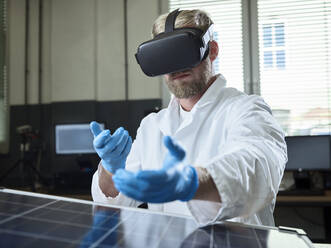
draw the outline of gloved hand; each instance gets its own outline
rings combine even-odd
[[[132,140],[127,131],[122,127],[118,128],[111,136],[109,129],[101,131],[100,125],[94,121],[90,123],[90,129],[94,136],[93,145],[95,150],[99,156],[102,160],[102,164],[105,169],[113,174],[115,173],[117,169],[124,168],[127,156],[129,154],[132,144]]]
[[[142,202],[161,203],[168,202],[176,200],[187,201],[191,200],[195,194],[198,188],[198,177],[195,168],[189,165],[185,165],[181,163],[185,156],[185,151],[178,145],[174,143],[170,136],[166,136],[164,139],[164,143],[168,150],[169,151],[163,163],[163,168],[159,170],[142,170],[135,173],[122,169],[118,170],[113,177],[114,184],[117,189],[124,194],[132,198]]]

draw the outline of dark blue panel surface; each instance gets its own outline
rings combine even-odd
[[[115,208],[96,205],[89,202],[76,202],[67,199],[54,197],[44,198],[36,197],[42,195],[25,195],[21,193],[0,190],[0,247],[110,247],[172,247],[246,247],[278,247],[282,242],[286,242],[294,247],[309,247],[309,240],[303,236],[294,233],[282,232],[276,229],[251,227],[238,224],[222,223],[199,228],[193,219],[189,218],[158,214],[147,210],[139,210],[127,208]]]

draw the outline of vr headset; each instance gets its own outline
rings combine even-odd
[[[181,12],[177,9],[167,15],[165,26],[165,32],[159,34],[154,38],[139,45],[137,52],[135,55],[136,59],[142,70],[146,75],[151,77],[176,72],[187,70],[196,66],[208,56],[209,50],[209,41],[211,40],[212,28],[211,24],[205,33],[197,28],[174,28],[177,15]]]

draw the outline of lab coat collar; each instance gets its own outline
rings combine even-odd
[[[167,109],[158,115],[157,119],[161,132],[165,135],[173,135],[176,131],[179,126],[180,122],[179,110],[180,104],[178,98],[172,97],[168,106]],[[226,79],[220,74],[219,74],[216,79],[199,100],[194,106],[191,111],[192,117],[198,109],[203,108],[215,101],[221,90],[225,87],[226,83]]]

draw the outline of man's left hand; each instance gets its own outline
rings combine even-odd
[[[122,169],[117,170],[113,178],[115,186],[118,190],[129,197],[142,202],[159,203],[169,202],[175,200],[188,201],[193,198],[198,188],[198,176],[195,168],[189,165],[183,165],[182,162],[185,156],[185,151],[179,145],[175,144],[171,137],[167,136],[164,139],[164,143],[168,150],[169,151],[163,163],[163,168],[159,170],[142,170],[135,173]]]

